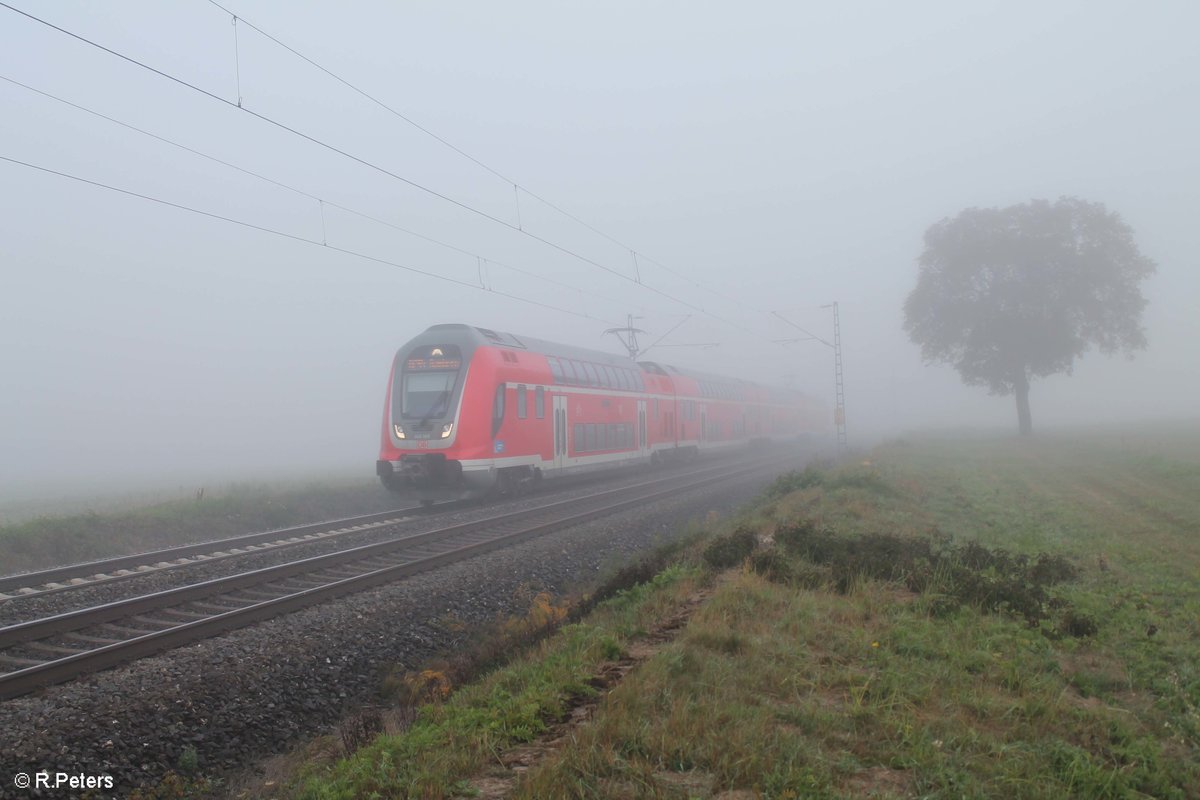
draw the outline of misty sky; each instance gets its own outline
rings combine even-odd
[[[231,0],[223,5],[486,165],[474,163],[205,2],[11,2],[16,7],[224,98],[221,103],[0,7],[0,155],[281,232],[292,240],[0,161],[0,494],[99,483],[233,478],[261,472],[373,471],[387,371],[395,348],[432,323],[465,322],[588,347],[620,349],[603,331],[635,313],[649,343],[692,314],[662,345],[719,342],[713,349],[659,346],[645,357],[758,380],[769,374],[832,401],[832,355],[820,343],[774,344],[799,333],[769,311],[830,339],[834,299],[842,311],[849,431],[858,440],[905,429],[964,425],[1016,429],[1013,399],[962,386],[949,368],[927,368],[901,329],[901,303],[914,284],[924,229],[962,209],[1076,195],[1119,210],[1160,272],[1146,284],[1149,349],[1132,361],[1091,353],[1069,377],[1035,382],[1031,396],[1035,426],[1195,417],[1200,379],[1197,251],[1200,119],[1200,6],[1195,3],[1031,2],[796,3],[303,3]],[[636,249],[644,287],[273,126],[236,107],[242,105],[508,224],[518,224],[528,232],[631,278]],[[15,85],[14,80],[300,190],[276,186]],[[460,248],[442,247],[327,205],[315,197]],[[449,283],[324,247],[321,243],[451,278]],[[543,197],[620,243],[596,234],[529,195]]]

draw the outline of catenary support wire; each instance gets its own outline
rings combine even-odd
[[[300,236],[231,217],[176,203],[160,198],[126,189],[6,156],[0,155],[0,161],[6,162],[110,191],[239,226],[296,242],[324,248],[351,256],[471,289],[479,288],[472,283],[346,248],[328,245]],[[524,303],[550,310],[612,324],[612,322],[512,293],[490,288],[493,293]]]

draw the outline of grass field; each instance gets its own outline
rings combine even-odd
[[[106,510],[99,513],[50,513],[31,520],[0,526],[0,575],[63,565],[259,531],[387,510],[402,504],[371,478],[355,480],[298,481],[290,484],[240,483],[197,492],[191,497],[147,504],[122,510]]]
[[[412,726],[335,763],[313,764],[284,794],[307,798],[484,796],[722,798],[877,797],[1200,797],[1200,434],[1190,431],[1164,437],[1106,435],[1044,436],[1033,441],[918,439],[888,443],[854,464],[786,476],[739,519],[715,523],[716,544],[695,546],[652,582],[622,594],[504,669],[423,709]]]

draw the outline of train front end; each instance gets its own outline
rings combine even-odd
[[[480,435],[470,421],[480,417],[472,411],[472,403],[477,402],[470,381],[475,344],[459,325],[433,327],[400,349],[393,363],[384,409],[380,456],[377,462],[377,473],[385,487],[393,491],[414,496],[423,502],[464,498],[484,494],[490,487],[491,475],[486,471],[464,470],[463,459],[486,444],[473,442]]]

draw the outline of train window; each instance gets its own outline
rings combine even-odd
[[[569,359],[562,359],[561,364],[563,370],[565,382],[568,384],[577,384],[578,382],[576,375],[574,362]]]
[[[553,357],[548,357],[548,363],[554,382],[560,384],[564,382],[564,376],[562,371],[562,367],[557,358]]]
[[[527,419],[527,406],[528,402],[527,395],[527,386],[520,383],[517,387],[517,417],[520,419]]]
[[[545,417],[545,398],[544,387],[538,386],[535,390],[535,410],[536,418],[541,419]]]
[[[575,423],[573,427],[573,432],[574,446],[576,453],[581,452],[586,449],[585,446],[584,436],[585,426],[583,423]]]
[[[634,386],[637,391],[645,391],[645,387],[641,372],[639,371],[634,371],[633,374],[635,381]]]
[[[614,389],[620,388],[620,385],[618,377],[618,371],[616,368],[605,366],[605,370],[608,381],[608,387]]]
[[[585,385],[590,386],[595,386],[599,385],[599,381],[594,366],[588,362],[581,363],[585,373]]]
[[[618,441],[617,426],[615,423],[609,423],[606,427],[606,434],[605,449],[616,449],[620,446]]]
[[[492,436],[495,437],[501,426],[504,417],[505,405],[505,397],[506,387],[504,383],[497,385],[494,401],[492,428]]]

